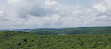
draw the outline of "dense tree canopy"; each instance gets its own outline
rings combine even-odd
[[[32,33],[23,32],[19,31],[16,32],[12,31],[8,31],[4,32],[0,32],[0,49],[111,49],[111,36],[107,34],[76,34],[70,35],[72,34],[66,35],[39,35]]]

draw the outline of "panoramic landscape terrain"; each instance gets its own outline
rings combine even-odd
[[[58,28],[54,29],[50,28],[38,29],[17,29],[9,31],[7,30],[1,30],[0,33],[0,49],[110,49],[111,47],[111,27],[81,27],[77,28],[60,28],[56,29]]]
[[[111,49],[111,0],[0,0],[0,49]]]

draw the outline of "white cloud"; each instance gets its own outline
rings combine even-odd
[[[0,21],[8,21],[8,19],[4,11],[2,10],[0,10]]]
[[[8,0],[8,9],[6,5],[5,8],[7,9],[1,10],[0,11],[0,26],[2,26],[2,28],[10,28],[12,29],[17,28],[15,29],[20,28],[43,28],[48,27],[46,28],[51,28],[55,27],[53,28],[68,27],[75,27],[82,26],[80,27],[87,26],[98,26],[111,25],[109,22],[110,22],[111,14],[110,15],[111,9],[110,11],[111,7],[110,4],[111,6],[110,0],[106,0],[102,1],[94,2],[94,5],[93,6],[89,8],[85,7],[82,5],[75,4],[73,5],[69,5],[63,4],[56,0]],[[8,21],[3,21],[6,20]]]
[[[8,2],[12,4],[17,4],[15,3],[22,1],[20,0],[8,0]]]
[[[100,4],[95,5],[94,8],[101,12],[105,12],[106,11],[106,7],[103,5],[99,3]]]
[[[0,16],[2,16],[4,12],[5,11],[0,10]]]
[[[59,3],[56,1],[46,0],[45,3],[46,7],[47,6],[57,5]]]

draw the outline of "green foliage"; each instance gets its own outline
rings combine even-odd
[[[80,34],[66,35],[39,35],[31,33],[23,32],[17,31],[19,32],[7,31],[5,32],[0,32],[0,49],[111,49],[111,35],[105,34]]]

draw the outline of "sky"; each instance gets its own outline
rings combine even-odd
[[[80,27],[86,27],[103,26],[111,26],[111,5],[110,7],[111,3],[111,0],[0,0],[0,30],[3,29],[27,29],[44,28],[59,28]]]

